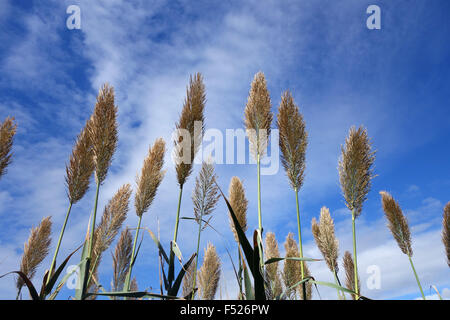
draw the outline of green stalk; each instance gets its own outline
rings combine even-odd
[[[56,260],[60,247],[63,236],[67,223],[71,210],[72,206],[72,202],[70,202],[69,208],[68,208],[64,222],[61,230],[60,233],[58,241],[53,258],[51,263],[51,267],[50,267],[46,283],[47,284],[49,283],[51,276],[56,264]]]
[[[240,248],[240,244],[238,242],[238,251],[239,267],[239,271],[242,270],[243,270],[243,259],[242,253]],[[238,283],[240,290],[240,299],[238,300],[243,300],[244,294],[243,295],[242,282],[243,278],[239,275],[238,279],[239,283]]]
[[[81,267],[82,269],[80,275],[81,290],[76,289],[76,299],[80,300],[84,300],[90,275],[90,269],[93,247],[93,242],[95,227],[95,223],[97,211],[100,184],[97,181],[96,188],[95,201],[94,206],[94,210],[90,228],[90,236],[88,240],[88,246],[83,249],[83,253],[85,248],[87,248],[87,255],[84,259],[84,252],[82,255],[82,261]]]
[[[354,272],[355,292],[355,300],[359,300],[358,280],[357,261],[356,242],[355,220],[356,219],[355,215],[355,211],[353,208],[352,213],[352,226],[353,242],[353,246]]]
[[[296,197],[296,204],[297,222],[298,226],[299,246],[299,250],[300,258],[303,258],[302,240],[301,231],[300,214],[299,209],[298,190],[299,189],[295,188],[294,188],[295,193]],[[305,301],[306,299],[306,283],[302,283],[303,297]],[[304,278],[304,264],[302,260],[301,263],[301,280],[305,279]]]
[[[413,263],[412,260],[411,256],[408,256],[411,266],[413,271],[419,288],[422,296],[423,300],[426,300],[423,290],[421,285],[417,274]]]
[[[333,272],[334,278],[336,285],[341,286],[340,280],[339,279],[337,275],[336,269],[334,269]],[[345,297],[345,293],[338,289],[337,290],[339,300],[344,299],[342,300],[346,300]]]
[[[196,261],[194,270],[194,274],[192,290],[192,300],[194,300],[195,294],[196,277],[198,264],[198,257],[200,242],[201,231],[201,227],[202,217],[200,217],[198,233],[198,237],[196,255]]]
[[[175,226],[174,237],[174,242],[178,241],[177,240],[178,231],[179,221],[180,209],[182,196],[183,186],[182,184],[180,187],[178,203],[177,212],[176,222]]]
[[[135,258],[135,253],[138,236],[141,224],[142,218],[142,214],[140,217],[139,215],[138,225],[136,231],[132,249],[132,253],[130,261],[129,269],[125,280],[125,286],[124,290],[128,292],[130,288],[131,275],[132,273],[133,262]]]
[[[88,260],[90,260],[92,256],[93,245],[93,241],[95,229],[96,216],[97,212],[98,203],[99,191],[100,185],[98,182],[96,188],[95,200],[93,218],[91,224],[90,236],[89,241]]]
[[[260,232],[261,238],[262,236],[262,225],[261,206],[261,193],[260,174],[260,155],[258,152],[257,157],[257,182],[258,200],[258,224]]]
[[[303,258],[302,239],[301,232],[301,228],[300,215],[299,208],[298,191],[296,187],[294,190],[295,191],[296,199],[296,204],[297,220],[298,228],[299,244],[299,248],[300,258]],[[301,262],[301,280],[305,279],[304,278],[304,265],[302,260]]]

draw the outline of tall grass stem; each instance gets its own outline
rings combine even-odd
[[[417,274],[412,260],[411,256],[408,256],[411,266],[417,282],[419,288],[422,296],[423,300],[426,300],[423,290],[421,285]]]
[[[142,220],[142,216],[143,215],[139,216],[138,224],[135,235],[133,244],[131,257],[130,262],[130,264],[125,282],[125,284],[128,286],[124,289],[127,291],[131,290],[130,289],[132,269],[135,257],[135,253],[138,236],[140,229]]]
[[[294,188],[295,193],[296,197],[296,205],[297,221],[298,227],[299,247],[299,252],[300,258],[303,258],[302,240],[301,231],[301,227],[300,216],[299,207],[298,192],[297,188]],[[303,261],[300,262],[301,268],[301,280],[305,279],[304,278],[304,265]],[[302,283],[303,296],[306,301],[306,283]]]
[[[261,238],[262,236],[262,225],[261,206],[261,193],[260,174],[260,155],[258,152],[257,157],[257,182],[258,200],[258,225],[260,232]]]
[[[95,228],[96,217],[98,204],[99,191],[100,187],[100,183],[97,183],[96,188],[95,200],[94,207],[93,217],[92,219],[90,233],[89,243],[88,258],[90,260],[92,256],[93,244],[93,243]]]
[[[174,242],[178,241],[177,240],[178,231],[179,223],[180,209],[182,196],[183,186],[182,184],[180,187],[178,203],[177,209],[177,213],[175,226],[174,237]]]
[[[60,247],[65,230],[68,220],[71,210],[72,206],[72,202],[70,202],[66,215],[59,237],[58,241],[53,258],[52,260],[47,279],[47,284],[49,283],[51,276],[56,264],[56,260]]]
[[[352,225],[353,245],[353,254],[354,270],[355,294],[355,300],[359,300],[358,279],[357,260],[356,240],[355,222],[356,218],[355,213],[355,209],[353,209],[352,212]]]

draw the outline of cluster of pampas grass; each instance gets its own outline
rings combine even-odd
[[[345,275],[345,288],[338,277],[339,245],[330,209],[321,207],[319,219],[313,218],[311,222],[312,235],[323,259],[304,258],[299,194],[305,178],[308,135],[304,118],[290,91],[283,92],[276,119],[282,163],[289,184],[295,195],[298,241],[290,231],[284,242],[285,255],[281,256],[275,233],[267,232],[263,236],[260,165],[262,157],[266,154],[273,120],[272,104],[265,75],[260,71],[253,77],[244,111],[244,123],[247,131],[251,152],[257,163],[257,204],[258,227],[253,234],[253,241],[247,240],[249,196],[240,177],[231,177],[227,198],[219,187],[213,162],[203,161],[192,192],[193,211],[191,217],[180,217],[183,188],[194,170],[193,161],[199,149],[205,130],[206,89],[200,72],[190,76],[179,120],[175,124],[178,134],[174,141],[175,172],[179,189],[174,233],[168,253],[151,230],[142,226],[142,219],[156,198],[158,189],[165,175],[164,162],[166,143],[160,137],[149,148],[136,182],[134,207],[138,220],[136,229],[124,228],[133,191],[131,184],[124,184],[107,203],[99,223],[96,222],[100,190],[110,170],[118,143],[118,108],[115,103],[115,90],[107,83],[100,88],[93,112],[78,135],[67,163],[65,180],[68,200],[68,207],[50,265],[44,276],[42,288],[38,294],[31,280],[50,250],[52,223],[50,217],[44,218],[38,226],[33,228],[25,245],[16,283],[18,299],[24,286],[28,287],[31,297],[36,300],[55,299],[69,275],[64,276],[56,286],[57,281],[74,251],[58,267],[57,259],[72,207],[82,199],[90,188],[91,176],[95,176],[95,194],[92,213],[87,219],[87,230],[79,265],[79,280],[74,299],[94,299],[100,295],[115,299],[195,299],[210,300],[216,297],[221,277],[221,261],[214,245],[209,242],[205,248],[201,266],[199,267],[202,230],[211,227],[211,217],[222,195],[227,205],[231,232],[235,241],[239,261],[237,270],[229,251],[239,290],[238,299],[292,299],[311,300],[313,286],[322,285],[337,289],[338,299],[346,299],[346,292],[355,300],[363,299],[357,264],[356,220],[362,213],[363,204],[368,198],[374,173],[375,154],[366,128],[351,127],[341,151],[338,166],[339,180],[343,197],[352,217],[353,255],[346,250],[342,258]],[[139,290],[137,279],[131,276],[139,252],[138,239],[140,231],[146,229],[157,246],[159,255],[160,293]],[[407,254],[421,294],[425,297],[412,260],[413,255],[411,234],[407,220],[398,203],[389,193],[381,191],[381,199],[388,226],[402,253]],[[6,173],[6,167],[11,163],[13,142],[16,126],[13,118],[6,118],[0,129],[0,177]],[[196,252],[185,262],[181,253],[182,244],[177,243],[181,219],[197,222],[198,228]],[[112,256],[111,292],[106,292],[98,275],[99,266],[105,253],[120,234]],[[334,283],[315,280],[306,263],[318,263],[323,260],[334,276]],[[450,267],[450,202],[444,207],[442,237],[447,262]],[[176,257],[182,265],[176,269]]]

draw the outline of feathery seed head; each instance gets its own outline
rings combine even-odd
[[[445,207],[444,210],[443,224],[442,239],[443,242],[446,250],[447,261],[449,268],[450,266],[450,202],[448,202]]]
[[[255,158],[259,155],[262,157],[265,153],[268,143],[273,115],[271,111],[271,102],[270,95],[268,91],[265,77],[262,72],[258,72],[254,77],[251,86],[244,114],[245,118],[244,120],[249,138],[251,152]]]
[[[183,186],[186,180],[192,172],[192,167],[193,161],[199,149],[205,131],[204,120],[204,111],[206,100],[205,88],[202,75],[200,73],[196,73],[194,77],[190,76],[189,84],[186,96],[180,118],[176,124],[176,128],[180,134],[183,129],[189,134],[190,143],[186,151],[183,141],[183,136],[181,135],[174,142],[174,154],[176,165],[177,178],[180,186]],[[187,155],[183,152],[190,152]]]
[[[93,253],[91,261],[97,264],[91,264],[91,270],[92,274],[96,274],[99,265],[104,251],[106,251],[114,240],[127,216],[129,201],[131,194],[131,187],[129,184],[125,184],[119,189],[111,200],[110,200],[105,208],[100,222],[94,233],[93,244]]]
[[[1,125],[0,128],[0,179],[6,172],[6,168],[11,162],[12,154],[11,152],[13,144],[13,138],[16,132],[17,126],[14,122],[14,118],[7,117]]]
[[[282,289],[280,276],[278,270],[279,262],[275,262],[267,265],[265,269],[265,274],[271,285],[271,292],[274,298],[279,297],[282,293]],[[265,253],[267,259],[275,258],[279,258],[280,256],[278,245],[278,243],[273,232],[267,232],[265,239]]]
[[[129,263],[131,258],[132,252],[132,235],[127,227],[121,234],[116,246],[114,254],[112,255],[113,263],[113,276],[112,291],[115,292],[122,291],[124,284],[129,268]]]
[[[351,127],[349,134],[346,140],[345,147],[341,147],[341,156],[338,167],[341,187],[347,207],[355,213],[355,218],[361,214],[363,204],[371,187],[371,181],[374,176],[372,167],[375,160],[375,151],[372,151],[371,143],[366,130],[362,126],[357,129],[355,127]]]
[[[94,111],[89,122],[89,133],[92,146],[93,159],[95,167],[95,173],[96,181],[98,185],[102,184],[106,177],[107,173],[112,161],[113,155],[117,147],[118,134],[117,113],[117,106],[115,106],[114,88],[108,84],[104,84],[100,90],[97,99]]]
[[[286,289],[291,287],[301,280],[301,265],[299,261],[291,260],[285,260],[284,263],[283,273],[282,276]],[[290,232],[286,238],[284,245],[286,253],[285,258],[299,257],[299,250],[296,242],[294,239],[294,235]],[[287,292],[288,296],[292,296],[295,292],[295,287]]]
[[[203,263],[198,273],[199,297],[204,300],[211,300],[215,297],[217,290],[220,278],[221,270],[221,263],[216,251],[215,246],[209,243],[205,251]]]
[[[248,201],[245,195],[245,190],[241,181],[238,177],[234,176],[231,180],[229,188],[229,201],[232,208],[236,216],[240,226],[245,233],[247,230],[247,213]],[[235,241],[239,243],[238,235],[233,221],[231,217],[231,213],[229,213],[230,226],[234,235]]]
[[[137,216],[142,216],[144,212],[146,212],[152,203],[158,188],[165,174],[165,173],[162,169],[164,163],[165,143],[162,138],[156,140],[155,144],[153,146],[149,151],[148,155],[144,161],[140,177],[137,178],[137,189],[135,199],[135,207]]]
[[[184,277],[183,278],[183,284],[182,295],[183,297],[192,296],[193,286],[193,280],[195,272],[195,264],[192,262],[187,269]]]
[[[330,215],[329,209],[323,206],[321,209],[319,225],[314,217],[312,223],[312,232],[316,243],[319,249],[324,257],[328,267],[333,272],[338,271],[338,265],[337,261],[338,257],[338,241],[335,235],[334,223]]]
[[[66,165],[66,175],[65,180],[67,188],[67,192],[70,203],[74,204],[80,200],[85,194],[89,188],[90,178],[94,170],[94,166],[92,150],[92,146],[88,129],[90,120],[88,120],[78,137],[69,159],[69,165]]]
[[[198,177],[196,177],[195,186],[192,196],[195,217],[197,222],[200,223],[202,218],[203,217],[211,214],[215,208],[220,196],[219,197],[218,188],[214,181],[218,178],[215,173],[213,163],[208,160],[203,162],[201,170]]]
[[[295,190],[299,190],[303,183],[305,168],[305,156],[306,152],[308,135],[306,131],[306,126],[302,115],[299,111],[298,107],[294,102],[291,92],[287,91],[283,93],[281,102],[278,110],[277,123],[279,130],[279,145],[281,152],[281,161],[292,186]]]
[[[398,203],[390,194],[385,191],[380,192],[382,202],[382,206],[386,217],[388,221],[388,227],[393,235],[403,253],[411,257],[413,254],[411,242],[411,236],[409,226],[407,220],[402,211]]]
[[[22,258],[20,267],[20,271],[22,272],[31,280],[35,274],[37,268],[47,255],[48,254],[51,242],[51,228],[52,226],[51,217],[45,217],[37,227],[31,229],[31,232],[27,242],[25,243],[24,248],[24,252]],[[24,282],[21,277],[18,277],[16,284],[18,290],[20,291],[24,284]]]
[[[354,265],[352,256],[349,251],[345,251],[343,259],[344,268],[346,276],[346,287],[350,290],[354,291],[355,289],[355,282]],[[357,281],[358,289],[359,294],[360,292],[360,283],[359,274],[358,277]],[[354,294],[352,294],[352,298],[354,299],[356,298]]]
[[[95,231],[96,239],[94,247],[94,251],[100,253],[105,251],[110,246],[126,218],[129,207],[129,200],[132,192],[130,184],[125,184],[120,188],[106,206],[103,213],[100,223]]]

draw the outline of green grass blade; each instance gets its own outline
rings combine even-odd
[[[51,278],[47,281],[46,282],[45,288],[43,292],[43,295],[41,295],[41,298],[43,298],[50,293],[59,276],[62,272],[70,259],[81,247],[80,245],[77,249],[76,249],[71,253],[69,255],[57,269]]]
[[[173,285],[168,292],[169,295],[171,296],[175,296],[177,295],[182,282],[182,280],[186,272],[190,265],[193,261],[196,256],[196,253],[194,253],[186,263],[180,271]]]
[[[146,229],[157,246],[163,257],[167,264],[168,262],[169,264],[169,260],[165,251],[160,242],[154,234],[150,229],[146,228]]]
[[[264,264],[266,265],[284,260],[304,261],[322,261],[322,259],[316,259],[304,257],[305,258],[293,257],[286,257],[284,258],[278,257],[276,258],[272,258],[267,260]]]
[[[350,290],[344,287],[329,282],[317,281],[313,279],[311,279],[310,282],[317,285],[327,286],[332,288],[337,289],[350,294],[355,295],[356,295],[356,292],[352,290]],[[369,298],[362,296],[358,294],[359,299],[366,300],[370,300]]]
[[[260,230],[255,230],[253,238],[254,248],[254,255],[253,266],[256,273],[253,274],[254,278],[255,300],[266,300],[264,279],[262,275],[261,264],[262,250],[262,246],[260,242],[261,237],[260,236]]]
[[[251,280],[248,273],[247,268],[244,264],[243,271],[244,269],[244,276],[245,292],[245,296],[246,300],[254,300],[255,298],[254,294],[254,290],[251,283]]]
[[[2,278],[10,274],[15,273],[19,275],[21,277],[28,289],[31,297],[34,300],[40,300],[40,298],[34,286],[30,280],[23,272],[19,271],[13,271],[11,272],[10,272],[1,276],[0,277],[1,278]]]
[[[172,296],[156,294],[147,292],[148,291],[133,291],[125,292],[127,291],[122,291],[120,292],[108,292],[94,293],[90,293],[86,294],[86,297],[93,296],[100,296],[119,297],[123,297],[140,298],[151,297],[155,298],[168,299],[180,299],[180,298]]]
[[[226,203],[234,224],[236,231],[238,235],[239,242],[241,246],[249,266],[251,272],[253,276],[254,277],[255,277],[256,271],[253,266],[254,255],[254,251],[243,231],[235,214],[232,207],[220,188],[216,183],[217,186],[222,196]]]

